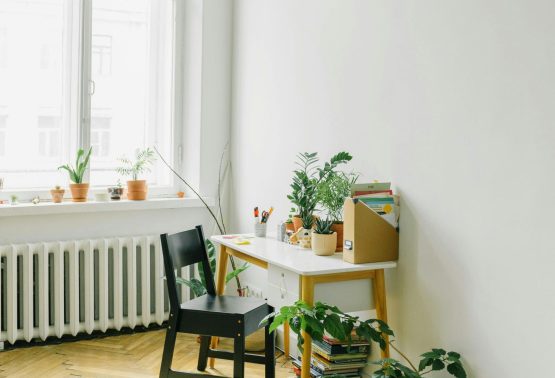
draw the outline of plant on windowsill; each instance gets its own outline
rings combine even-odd
[[[89,162],[92,151],[92,147],[86,152],[82,149],[78,149],[75,166],[68,164],[58,167],[58,171],[62,169],[67,171],[71,181],[70,188],[72,195],[72,202],[86,202],[89,188],[89,183],[83,183],[83,178]]]
[[[145,200],[147,196],[147,185],[146,180],[139,180],[139,175],[148,171],[150,171],[150,167],[156,159],[154,152],[150,147],[143,150],[137,149],[136,151],[135,160],[131,160],[126,157],[122,157],[118,159],[123,165],[120,167],[116,168],[116,172],[123,176],[131,176],[132,180],[127,180],[127,198],[130,200]]]
[[[329,173],[326,179],[321,181],[317,189],[317,196],[318,202],[331,220],[333,221],[332,230],[337,232],[337,237],[336,252],[342,251],[343,247],[343,207],[345,198],[350,196],[351,186],[358,180],[358,175],[353,173],[347,173],[340,171]]]
[[[50,193],[52,198],[52,202],[55,203],[61,203],[63,200],[63,196],[64,198],[65,190],[58,185],[54,187],[56,188],[50,190]]]
[[[312,215],[316,209],[318,201],[317,194],[318,185],[327,178],[329,174],[333,173],[339,164],[344,164],[351,160],[352,156],[346,152],[340,152],[332,157],[329,162],[326,162],[323,167],[315,167],[319,159],[317,153],[309,153],[305,152],[297,155],[297,160],[295,164],[300,168],[293,171],[294,175],[290,186],[292,190],[287,197],[298,209],[298,213],[293,218],[296,232],[301,226],[301,219],[308,215]]]
[[[312,250],[316,255],[325,256],[333,255],[335,253],[337,241],[337,233],[330,229],[332,228],[333,221],[329,219],[316,219],[315,226],[312,232],[311,241]]]
[[[457,378],[466,378],[467,374],[462,364],[460,354],[452,351],[448,352],[440,348],[435,348],[420,355],[421,359],[417,367],[393,344],[394,340],[390,339],[395,334],[384,321],[377,319],[360,320],[359,316],[354,316],[344,313],[338,307],[319,302],[312,306],[303,301],[297,301],[291,306],[284,306],[276,313],[269,315],[260,323],[265,325],[271,317],[275,317],[270,326],[270,333],[283,323],[288,323],[291,329],[297,336],[297,344],[300,350],[303,351],[304,338],[302,332],[306,332],[313,340],[322,341],[325,333],[338,340],[343,340],[350,344],[354,335],[369,342],[377,342],[383,351],[389,346],[396,351],[409,366],[393,358],[387,358],[371,363],[381,368],[373,373],[373,378],[384,378],[388,377],[403,378],[421,378],[432,372],[446,369],[448,373]]]

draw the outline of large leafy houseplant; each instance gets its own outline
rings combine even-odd
[[[333,156],[328,163],[326,161],[323,167],[318,167],[317,164],[319,160],[317,152],[311,153],[305,152],[297,155],[297,160],[295,164],[299,167],[292,172],[294,173],[291,185],[291,192],[287,197],[298,209],[297,217],[302,218],[312,215],[316,209],[318,202],[317,191],[319,184],[327,179],[329,175],[333,173],[339,164],[344,164],[351,160],[352,156],[347,152],[340,152]]]
[[[72,195],[73,202],[86,202],[89,188],[89,183],[83,183],[84,176],[89,162],[92,151],[92,147],[90,147],[86,153],[83,149],[78,149],[75,165],[67,164],[58,167],[58,170],[66,170],[72,183],[69,185]]]
[[[274,318],[270,326],[270,332],[274,331],[277,327],[285,323],[289,324],[290,328],[298,337],[297,345],[302,352],[304,341],[302,333],[306,332],[313,339],[321,341],[326,333],[337,339],[352,342],[353,333],[361,338],[378,343],[381,349],[385,350],[388,345],[397,352],[409,366],[393,358],[386,358],[372,363],[381,367],[373,374],[373,378],[384,378],[388,377],[401,378],[421,378],[429,373],[446,369],[448,373],[457,378],[467,378],[466,373],[461,361],[460,354],[452,351],[448,352],[440,348],[436,348],[422,354],[417,368],[393,343],[394,333],[386,323],[378,319],[362,320],[358,317],[344,313],[338,307],[319,302],[312,306],[302,301],[297,301],[293,305],[282,307],[279,312],[268,315],[261,323],[267,323],[269,319]]]

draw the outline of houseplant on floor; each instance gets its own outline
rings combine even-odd
[[[336,249],[337,239],[337,233],[330,229],[333,223],[332,220],[326,219],[317,219],[315,223],[315,227],[312,232],[311,239],[311,246],[313,251],[316,255],[325,256],[333,255]]]
[[[137,149],[136,152],[135,160],[133,161],[125,157],[118,159],[123,165],[123,166],[116,168],[116,172],[123,176],[131,176],[132,180],[127,180],[127,198],[130,200],[145,200],[147,196],[147,185],[146,180],[139,180],[139,175],[148,171],[150,171],[150,166],[156,159],[154,152],[150,147],[143,150]]]
[[[331,229],[337,233],[337,239],[336,252],[342,251],[343,247],[343,207],[345,199],[350,195],[351,186],[357,181],[359,175],[352,173],[347,173],[340,171],[333,171],[327,176],[325,180],[321,181],[317,189],[317,198],[318,202],[326,213],[333,223]]]
[[[315,340],[322,341],[325,332],[334,338],[351,343],[353,332],[358,336],[369,341],[378,343],[383,351],[389,346],[397,352],[409,366],[393,358],[387,358],[371,363],[380,366],[380,369],[373,373],[373,378],[384,378],[388,377],[403,378],[421,378],[432,372],[446,369],[448,373],[457,378],[467,378],[466,373],[462,363],[460,354],[452,351],[448,352],[440,348],[435,348],[428,352],[423,353],[419,362],[418,367],[409,360],[394,344],[393,338],[394,333],[385,322],[377,319],[360,320],[359,316],[354,316],[344,313],[338,307],[319,302],[312,306],[303,301],[297,301],[293,305],[281,307],[280,311],[269,315],[260,324],[266,324],[270,318],[275,317],[270,326],[270,333],[283,323],[288,323],[291,329],[297,336],[297,344],[300,350],[303,350],[304,339],[302,334],[303,330]]]
[[[83,179],[87,168],[92,151],[92,147],[90,147],[86,153],[83,149],[78,149],[75,166],[68,164],[58,167],[58,170],[62,169],[67,171],[71,181],[70,188],[72,195],[72,202],[86,202],[89,188],[89,183],[83,183]]]
[[[293,217],[296,232],[301,225],[301,219],[308,215],[312,216],[318,203],[317,192],[318,185],[327,178],[329,174],[333,173],[336,168],[339,164],[344,164],[351,160],[352,156],[346,152],[340,152],[335,155],[321,167],[316,166],[319,160],[317,153],[311,153],[305,152],[297,155],[297,160],[295,164],[299,167],[294,172],[291,187],[292,191],[287,197],[298,209],[298,214]]]

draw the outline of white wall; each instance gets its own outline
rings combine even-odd
[[[553,350],[555,291],[553,240],[555,131],[555,25],[552,21],[555,3],[548,1],[411,1],[386,2],[355,0],[235,0],[234,23],[232,108],[233,218],[235,231],[252,231],[252,207],[274,205],[277,210],[271,226],[285,218],[289,205],[286,199],[295,154],[300,151],[319,151],[324,158],[344,148],[355,156],[351,166],[367,179],[392,179],[402,196],[400,267],[387,275],[390,322],[398,334],[398,345],[414,358],[429,347],[443,346],[461,352],[471,377],[520,377],[545,376]],[[245,279],[257,279],[255,269],[246,272]]]

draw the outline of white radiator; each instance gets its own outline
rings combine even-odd
[[[146,236],[51,242],[0,246],[0,348],[4,342],[13,343],[19,340],[45,339],[50,336],[76,335],[81,332],[91,333],[95,330],[120,329],[124,327],[148,326],[153,323],[162,324],[168,317],[169,309],[160,240],[157,236]],[[183,289],[181,294],[187,296],[187,290]]]

